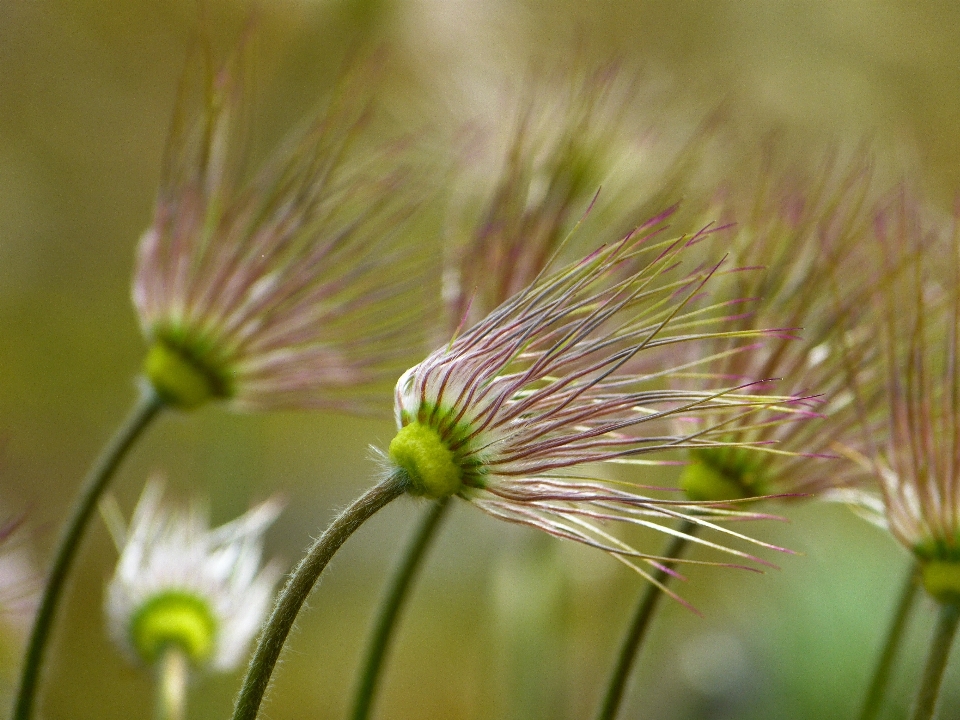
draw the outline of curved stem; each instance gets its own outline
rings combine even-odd
[[[602,705],[596,720],[613,720],[617,715],[631,670],[657,606],[663,593],[659,588],[649,583],[642,596],[623,641],[617,662],[608,683],[607,691]],[[687,537],[673,536],[663,554],[663,557],[676,559],[681,557],[689,541]],[[681,534],[690,535],[697,531],[698,526],[690,520],[685,520],[678,529]],[[659,583],[668,583],[670,576],[665,570],[659,569],[652,575]],[[675,563],[669,561],[662,564],[672,569]]]
[[[449,504],[449,498],[444,498],[433,503],[423,515],[413,537],[405,549],[392,577],[386,593],[379,607],[376,623],[370,639],[356,692],[351,717],[355,720],[365,720],[369,717],[377,687],[380,673],[398,616],[403,606],[408,591],[418,571],[425,553],[436,532]]]
[[[912,609],[919,594],[919,586],[917,574],[918,567],[914,564],[910,567],[905,580],[899,601],[868,691],[859,720],[875,720],[880,710],[895,660],[901,648],[904,634]]]
[[[26,649],[19,688],[12,717],[15,720],[28,720],[32,715],[46,648],[59,602],[72,564],[87,526],[99,499],[112,478],[121,461],[139,436],[155,417],[164,404],[151,387],[143,391],[134,409],[102,452],[86,477],[69,519],[63,530]]]
[[[185,716],[186,694],[189,668],[186,655],[178,648],[171,646],[163,653],[159,670],[157,720],[183,720]]]
[[[941,604],[938,620],[923,676],[922,682],[912,720],[929,720],[933,717],[952,642],[960,619],[960,605],[948,602]]]
[[[390,502],[404,493],[407,489],[409,482],[405,474],[395,473],[369,490],[338,515],[309,549],[289,578],[280,593],[270,617],[262,630],[235,705],[233,720],[254,720],[287,636],[302,606],[327,564],[340,547],[362,524]]]

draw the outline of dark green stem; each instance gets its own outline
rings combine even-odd
[[[443,498],[431,504],[430,508],[425,512],[392,577],[386,593],[380,605],[373,633],[370,639],[356,692],[352,715],[353,720],[367,720],[371,711],[383,662],[396,625],[397,618],[403,606],[408,591],[418,571],[425,553],[433,538],[449,504],[449,498]]]
[[[29,639],[22,669],[21,680],[12,716],[14,720],[27,720],[32,716],[45,652],[61,595],[84,533],[100,497],[108,485],[120,463],[141,433],[155,417],[164,404],[151,387],[144,390],[134,409],[105,448],[86,477],[70,517],[62,533]]]
[[[938,620],[923,676],[912,720],[930,720],[934,714],[941,684],[952,644],[960,618],[960,603],[946,602],[941,604]]]
[[[897,607],[869,688],[860,718],[860,720],[876,720],[887,688],[894,663],[902,645],[904,635],[912,609],[919,594],[918,569],[914,564],[908,571]]]
[[[648,584],[641,598],[622,644],[617,663],[609,680],[604,700],[596,720],[614,720],[618,712],[630,673],[645,636],[651,620],[662,595],[662,591],[653,584]],[[664,558],[679,559],[690,541],[687,537],[673,536],[663,554]],[[688,535],[696,532],[698,526],[690,520],[685,520],[678,529],[681,534]],[[652,575],[657,581],[664,584],[669,582],[670,575],[664,569],[657,569]],[[667,561],[662,564],[672,569],[675,563]]]
[[[300,609],[329,561],[345,541],[368,519],[407,490],[409,482],[405,474],[395,473],[368,491],[340,513],[309,549],[289,578],[280,593],[270,617],[262,630],[235,705],[233,720],[255,720],[275,665]]]

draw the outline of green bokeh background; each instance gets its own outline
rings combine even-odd
[[[411,128],[448,123],[462,110],[465,77],[495,86],[523,75],[532,64],[624,58],[669,83],[678,107],[702,113],[724,100],[742,126],[759,136],[774,128],[813,145],[871,138],[882,163],[901,168],[944,204],[960,183],[960,6],[945,2],[715,0],[711,2],[419,0],[415,2],[273,0],[260,3],[258,143],[267,148],[309,109],[350,48],[365,38],[388,42],[394,51],[382,98],[398,124]],[[5,513],[26,512],[34,560],[42,568],[82,473],[133,401],[144,347],[128,296],[135,242],[149,220],[176,84],[197,25],[196,3],[167,0],[5,0],[0,3],[0,494]],[[683,591],[705,618],[668,602],[638,668],[623,717],[728,719],[853,718],[907,563],[893,541],[840,508],[809,504],[788,509],[790,524],[768,524],[757,532],[804,555],[776,558],[783,569],[762,575],[694,568]],[[457,507],[441,536],[407,614],[381,698],[380,718],[590,718],[622,627],[642,583],[606,556],[499,524],[468,507]],[[375,469],[367,447],[389,442],[392,424],[314,413],[236,416],[216,407],[163,418],[123,466],[114,491],[128,513],[148,473],[163,469],[174,495],[208,495],[216,522],[225,521],[272,492],[281,492],[291,501],[268,538],[268,552],[293,561],[334,512],[370,483]],[[385,510],[348,543],[309,602],[275,678],[266,713],[272,718],[343,718],[363,636],[385,574],[418,509],[406,499]],[[153,707],[150,676],[125,661],[108,642],[102,626],[101,598],[116,555],[105,529],[98,522],[87,540],[60,623],[44,689],[43,718],[96,719],[146,717]],[[910,653],[894,688],[890,718],[901,716],[910,698],[934,610],[925,602],[910,636]],[[226,717],[239,676],[198,678],[191,691],[190,717]],[[204,4],[216,46],[227,49],[243,24],[249,5],[212,0]],[[1,694],[5,702],[13,684],[17,619],[9,615]],[[947,673],[945,719],[960,708],[960,671]]]

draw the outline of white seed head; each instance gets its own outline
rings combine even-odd
[[[115,572],[107,590],[105,609],[110,633],[117,644],[139,661],[151,662],[162,644],[181,642],[192,661],[223,672],[238,666],[270,607],[274,589],[282,571],[275,561],[261,568],[262,536],[282,508],[277,500],[267,500],[231,522],[211,530],[205,512],[195,504],[187,510],[172,510],[161,505],[162,486],[158,480],[149,481],[135,510]],[[145,614],[158,607],[155,617],[145,619]],[[185,607],[188,617],[176,614]]]

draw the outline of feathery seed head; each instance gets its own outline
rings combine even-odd
[[[667,349],[680,344],[705,345],[725,330],[711,328],[724,308],[702,304],[702,291],[714,270],[679,271],[686,251],[699,238],[656,241],[667,212],[617,244],[605,247],[553,274],[541,277],[399,378],[394,396],[398,431],[388,455],[396,471],[407,474],[415,493],[438,497],[456,494],[494,516],[606,550],[649,578],[634,559],[659,567],[656,557],[636,551],[600,526],[613,520],[675,533],[669,526],[677,517],[691,516],[699,524],[717,527],[713,520],[759,516],[724,505],[660,499],[637,492],[636,486],[599,479],[587,467],[602,462],[649,464],[637,456],[676,449],[725,447],[736,442],[723,423],[743,412],[789,412],[790,398],[756,396],[747,392],[748,383],[733,387],[705,381],[700,389],[676,390],[665,387],[674,372]],[[688,434],[670,432],[671,420],[704,415],[723,419]],[[632,363],[640,353],[657,356],[656,370],[637,374]],[[738,335],[752,342],[766,332],[746,329]],[[727,549],[739,557],[752,557],[738,550]],[[723,527],[728,536],[745,537]]]
[[[881,263],[891,281],[879,286],[872,305],[871,327],[880,335],[876,372],[850,373],[847,378],[862,410],[859,417],[864,439],[849,451],[873,477],[883,498],[881,523],[919,560],[926,589],[938,600],[960,601],[960,367],[960,242],[957,219],[944,220],[902,191],[877,214],[874,226]],[[880,397],[878,404],[868,407],[860,398]]]
[[[275,562],[261,569],[262,535],[281,510],[277,501],[267,501],[227,524],[211,530],[202,510],[193,506],[189,512],[171,511],[161,506],[161,483],[152,480],[146,487],[134,513],[113,579],[108,588],[105,609],[112,636],[119,646],[141,662],[153,665],[170,645],[176,647],[197,667],[209,667],[222,671],[233,669],[242,661],[248,645],[266,615],[280,571]]]
[[[409,319],[415,315],[422,286],[413,259],[400,251],[396,241],[412,210],[413,177],[398,157],[400,144],[371,150],[364,133],[370,114],[358,81],[346,82],[297,141],[286,145],[250,180],[243,171],[244,121],[249,112],[243,71],[248,53],[245,45],[221,71],[213,72],[198,53],[185,74],[170,135],[153,222],[140,241],[132,297],[150,346],[144,371],[160,395],[171,404],[187,409],[217,398],[244,409],[309,408],[369,409],[370,386],[395,376],[422,333]],[[194,112],[192,76],[200,75],[201,109]]]
[[[717,275],[716,296],[745,311],[730,320],[730,328],[777,327],[790,329],[747,352],[739,351],[727,336],[719,336],[710,351],[701,353],[697,375],[681,380],[685,387],[707,376],[737,379],[775,377],[787,392],[797,396],[816,394],[792,406],[792,417],[763,423],[746,414],[728,426],[743,440],[762,445],[761,452],[746,453],[738,449],[695,451],[683,479],[684,488],[696,499],[721,499],[778,493],[795,497],[820,494],[856,483],[860,473],[846,460],[836,458],[835,445],[855,432],[857,409],[842,379],[850,366],[863,367],[872,352],[860,323],[875,283],[883,280],[869,269],[873,267],[865,247],[870,230],[869,198],[873,191],[870,166],[859,154],[844,164],[829,156],[815,171],[792,170],[772,173],[773,158],[765,160],[755,183],[728,195],[723,215],[737,222],[728,234],[707,240],[703,247],[721,245],[741,268]]]
[[[652,99],[650,85],[614,63],[586,72],[563,68],[557,74],[533,75],[525,82],[523,99],[505,108],[503,102],[487,103],[497,108],[490,132],[481,125],[464,158],[451,213],[444,290],[450,329],[464,321],[470,325],[531,283],[571,236],[581,223],[595,243],[618,241],[641,220],[676,201],[681,193],[678,187],[692,172],[694,157],[706,143],[707,127],[702,124],[693,135],[671,143],[675,138],[650,140],[650,108],[663,106],[662,98]],[[497,130],[506,126],[511,130],[502,138]],[[681,123],[661,122],[661,126],[675,127]],[[578,248],[570,256],[579,256],[584,248]]]

